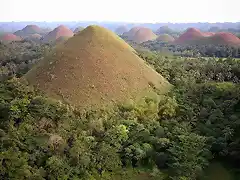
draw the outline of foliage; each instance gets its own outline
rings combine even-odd
[[[214,45],[210,44],[206,45],[178,45],[170,43],[154,41],[149,41],[141,44],[141,46],[148,49],[152,51],[159,51],[157,52],[167,51],[172,52],[172,54],[176,56],[189,57],[211,57],[226,58],[230,57],[235,58],[240,58],[240,50],[239,46],[237,47],[233,47],[225,45]]]
[[[32,88],[27,86],[16,78],[0,83],[0,137],[1,141],[0,148],[0,179],[6,179],[118,179],[160,179],[164,180],[175,179],[193,180],[199,178],[212,159],[224,159],[226,163],[239,162],[239,127],[240,109],[239,62],[235,59],[228,59],[224,60],[212,58],[181,58],[165,56],[150,52],[141,52],[140,56],[174,85],[174,90],[165,95],[160,95],[155,98],[147,98],[136,104],[119,106],[112,109],[82,112],[71,106],[55,100],[44,97]]]
[[[31,41],[21,41],[19,42],[13,42],[9,44],[1,44],[0,42],[0,81],[7,79],[10,77],[17,76],[19,77],[26,73],[42,56],[48,52],[49,52],[50,47],[47,45],[42,45],[42,44]]]

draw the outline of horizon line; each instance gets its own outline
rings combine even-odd
[[[59,20],[55,21],[34,21],[30,20],[16,21],[1,21],[0,19],[0,23],[26,23],[31,22],[40,23],[44,22],[45,23],[58,23],[62,22],[69,23],[77,23],[81,22],[83,23],[87,22],[102,23],[120,23],[137,24],[181,24],[198,23],[207,23],[211,24],[222,23],[240,23],[240,21],[220,21],[212,22],[204,21],[200,21],[182,22],[142,22],[124,21],[112,21],[104,20],[100,21],[94,20],[80,20],[60,21]]]

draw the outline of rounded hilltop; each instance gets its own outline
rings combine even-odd
[[[46,43],[50,43],[55,42],[58,38],[63,36],[64,37],[72,37],[74,34],[69,28],[63,25],[61,25],[59,26],[52,31],[47,34],[47,35],[43,37],[43,42]]]
[[[26,27],[21,30],[16,31],[14,34],[18,36],[25,37],[26,37],[33,34],[43,34],[43,30],[39,27],[35,25],[27,25]]]
[[[162,34],[158,36],[156,40],[160,42],[173,42],[175,39],[171,36],[167,34]]]
[[[157,38],[157,35],[153,33],[151,29],[147,28],[140,28],[135,34],[132,38],[133,41],[139,44],[147,41],[154,40]]]
[[[139,97],[155,88],[164,93],[169,89],[170,85],[164,78],[150,67],[141,59],[135,54],[135,50],[114,33],[100,26],[89,26],[82,31],[59,46],[56,47],[54,51],[47,56],[37,65],[24,76],[28,81],[28,82],[47,94],[48,96],[59,99],[81,108],[98,107],[107,106],[123,102],[130,99],[135,100]]]
[[[182,34],[179,38],[174,41],[177,43],[185,43],[193,41],[198,39],[204,37],[203,33],[199,30],[195,28],[188,28],[186,32]]]
[[[158,29],[157,29],[156,33],[157,35],[164,34],[170,34],[174,31],[167,26],[163,26],[161,27]]]
[[[144,27],[136,26],[138,27],[134,27],[132,28],[128,31],[124,33],[123,32],[123,36],[127,37],[129,40],[132,40],[133,37],[139,29],[143,28]]]
[[[240,39],[234,35],[230,33],[226,32],[213,33],[211,32],[202,32],[199,30],[194,28],[190,28],[176,40],[175,39],[175,43],[179,44],[183,44],[202,45],[210,45],[208,44],[217,45],[221,45],[236,46],[240,46]]]
[[[226,32],[218,32],[220,33],[216,33],[209,37],[208,39],[210,43],[215,44],[227,45],[234,46],[240,46],[240,39],[236,36],[230,33]]]
[[[119,35],[122,35],[129,30],[128,29],[126,26],[122,25],[123,26],[119,26],[115,31],[115,33]]]
[[[23,40],[19,37],[15,35],[10,33],[7,33],[0,36],[0,41],[7,43],[15,41],[19,41]]]

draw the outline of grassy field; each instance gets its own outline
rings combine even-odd
[[[228,169],[225,167],[224,166],[222,163],[218,162],[212,162],[206,171],[205,177],[199,180],[237,180],[234,176],[232,172]]]

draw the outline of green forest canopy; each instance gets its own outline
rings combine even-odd
[[[239,84],[240,76],[240,65],[237,59],[194,58],[164,57],[156,53],[147,52],[138,54],[175,86],[174,90],[168,94],[153,99],[147,98],[137,104],[128,104],[120,105],[114,109],[80,112],[75,108],[55,100],[46,98],[40,93],[15,78],[2,82],[0,86],[0,136],[1,140],[0,167],[0,179],[47,179],[51,180],[60,179],[157,179],[192,180],[205,176],[204,171],[209,165],[213,159],[231,165],[231,170],[238,169],[239,155],[239,146],[240,88]]]

